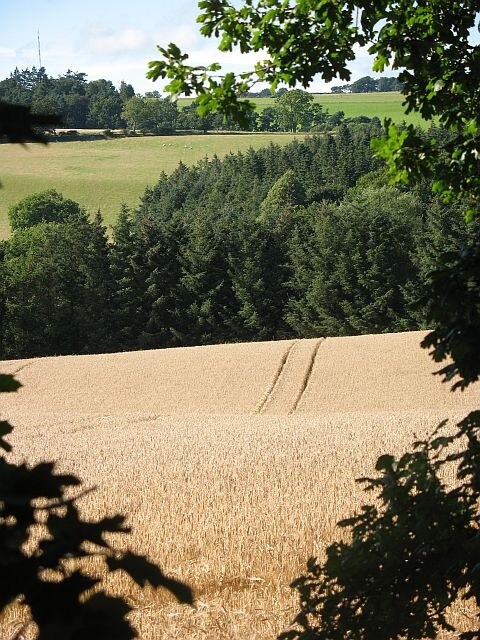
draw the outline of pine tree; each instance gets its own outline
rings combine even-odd
[[[139,341],[140,346],[146,348],[166,347],[178,344],[178,336],[183,323],[183,311],[180,306],[179,289],[181,274],[180,252],[182,247],[184,231],[182,221],[178,215],[162,221],[155,221],[145,216],[139,222],[139,245],[143,251],[146,275],[144,299],[144,306],[146,310],[146,322],[140,334]]]
[[[114,287],[110,264],[109,245],[106,231],[100,210],[98,210],[92,223],[88,224],[87,232],[88,242],[86,246],[85,283],[86,312],[90,316],[89,329],[84,348],[85,352],[96,353],[110,350],[113,345],[113,327],[112,308]]]
[[[255,220],[245,219],[244,223],[238,227],[236,244],[237,252],[231,264],[232,281],[236,297],[240,305],[238,313],[249,339],[275,339],[288,337],[291,333],[285,323],[284,318],[289,292],[288,284],[291,274],[288,252],[288,239],[301,218],[304,209],[299,205],[304,199],[304,191],[292,170],[287,170],[273,185],[260,205],[260,211]]]
[[[176,336],[185,344],[209,344],[231,340],[236,335],[232,327],[236,322],[238,305],[234,294],[229,269],[232,236],[230,222],[227,217],[208,211],[196,215],[188,220],[186,243],[181,252],[182,275],[179,289],[184,325]]]
[[[272,289],[267,282],[269,265],[266,260],[270,238],[264,227],[256,221],[244,217],[236,227],[232,244],[232,250],[229,255],[229,275],[231,279],[237,307],[236,332],[237,339],[249,341],[275,339],[278,322],[275,312],[278,299],[272,299]],[[282,284],[274,282],[279,288]]]
[[[298,332],[321,335],[345,335],[414,329],[418,326],[409,306],[409,299],[405,292],[406,287],[418,289],[419,275],[414,256],[416,235],[419,231],[422,204],[412,194],[402,193],[391,186],[354,192],[339,205],[330,205],[316,215],[310,214],[313,221],[311,241],[305,250],[297,243],[292,251],[297,297],[289,306],[288,322]],[[307,284],[308,277],[305,272],[305,264],[311,269],[311,282],[301,294],[301,285]]]
[[[418,323],[422,328],[428,328],[428,323],[424,301],[428,293],[430,279],[433,273],[440,269],[449,256],[456,256],[460,254],[461,250],[472,245],[479,230],[479,225],[477,221],[467,225],[465,221],[465,214],[466,204],[462,202],[445,205],[436,198],[432,198],[430,192],[430,184],[425,184],[417,188],[425,197],[422,227],[416,238],[415,262],[419,272],[420,285],[416,287],[406,287],[406,293],[410,301],[412,312]]]
[[[123,204],[113,230],[113,240],[110,250],[111,269],[113,282],[112,307],[112,343],[116,350],[130,350],[138,347],[138,337],[142,328],[142,318],[141,309],[145,286],[135,269],[133,260],[137,245],[137,241],[130,210]]]

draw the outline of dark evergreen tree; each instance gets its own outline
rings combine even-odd
[[[229,254],[229,272],[237,306],[235,323],[236,339],[253,340],[269,340],[287,338],[292,334],[292,330],[285,323],[284,316],[288,295],[289,261],[280,237],[258,221],[250,221],[239,229],[234,251]]]
[[[245,215],[236,228],[237,236],[232,244],[236,249],[230,254],[230,271],[235,295],[239,305],[238,315],[241,323],[240,335],[250,340],[285,338],[292,333],[283,320],[289,294],[288,283],[290,272],[287,237],[291,234],[302,214],[302,209],[299,205],[304,199],[304,193],[292,170],[289,170],[274,183],[261,203],[259,209],[260,213],[254,218]]]
[[[339,205],[331,205],[317,214],[310,212],[314,217],[311,240],[305,250],[297,243],[305,238],[294,236],[291,253],[294,264],[293,288],[297,290],[297,298],[291,301],[287,317],[291,326],[300,333],[323,335],[345,335],[414,329],[418,326],[409,308],[409,299],[405,292],[406,285],[418,286],[418,270],[415,263],[415,236],[420,232],[421,218],[421,202],[411,194],[402,193],[392,187],[384,187],[379,189],[366,189],[354,193]],[[310,266],[311,282],[305,291],[305,264]]]
[[[88,241],[86,247],[86,251],[84,272],[86,309],[90,317],[84,350],[93,353],[112,350],[113,344],[112,336],[113,332],[113,321],[112,312],[114,285],[111,269],[108,238],[100,210],[98,210],[93,221],[86,229]]]
[[[264,254],[266,248],[267,238],[263,227],[256,221],[245,222],[236,229],[235,245],[236,251],[229,255],[229,272],[232,282],[232,289],[238,305],[238,328],[237,339],[248,341],[273,339],[274,324],[269,316],[271,309],[270,301],[266,295]]]
[[[138,337],[142,329],[142,323],[145,315],[141,313],[143,296],[145,291],[145,281],[139,275],[134,263],[134,257],[137,251],[137,238],[129,209],[123,204],[113,229],[113,241],[110,247],[111,270],[113,282],[112,307],[112,344],[115,350],[132,350],[138,347]]]
[[[465,221],[466,203],[460,202],[447,205],[432,197],[430,193],[430,184],[424,184],[417,187],[416,192],[421,191],[424,198],[422,227],[415,239],[416,244],[415,259],[419,275],[418,283],[412,284],[405,289],[411,304],[411,309],[419,325],[423,328],[428,328],[428,310],[425,305],[425,300],[428,295],[428,289],[431,277],[437,270],[441,268],[448,256],[455,256],[461,253],[463,248],[470,247],[479,231],[479,223],[476,221],[468,225]]]
[[[230,221],[227,215],[222,215],[217,211],[206,211],[201,215],[189,216],[186,234],[186,242],[181,252],[182,275],[179,290],[180,302],[183,309],[182,320],[183,327],[174,333],[183,344],[209,344],[234,339],[238,305],[236,301],[228,268],[229,267],[232,238]]]
[[[146,320],[139,337],[139,345],[143,348],[153,348],[173,346],[179,345],[178,336],[184,324],[183,309],[179,307],[179,290],[182,271],[180,258],[184,235],[183,222],[180,217],[175,215],[162,221],[154,220],[146,216],[140,219],[138,225],[138,246],[143,255],[142,265],[146,273],[144,301]]]

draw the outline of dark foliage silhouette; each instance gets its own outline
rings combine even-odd
[[[35,142],[45,142],[45,136],[44,129],[61,124],[60,119],[56,116],[41,114],[33,114],[28,106],[12,104],[0,101],[0,141],[4,139],[14,143]]]
[[[351,532],[351,542],[335,543],[328,547],[324,563],[312,558],[308,561],[306,574],[295,580],[292,585],[299,593],[300,609],[293,622],[294,628],[279,635],[280,640],[337,640],[349,638],[385,640],[395,638],[435,638],[441,629],[454,633],[455,629],[448,621],[447,608],[458,598],[474,598],[478,607],[480,596],[480,585],[477,573],[479,550],[478,528],[480,517],[478,506],[480,483],[480,411],[474,411],[460,422],[454,435],[444,435],[445,422],[441,424],[431,438],[415,444],[414,449],[398,458],[388,455],[381,456],[377,461],[375,477],[359,479],[366,491],[374,492],[377,502],[363,506],[361,512],[338,524]],[[440,473],[448,465],[456,465],[457,486],[453,489],[446,486]],[[459,634],[463,640],[480,637],[478,630]]]

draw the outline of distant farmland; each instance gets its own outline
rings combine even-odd
[[[402,104],[404,98],[400,93],[394,92],[386,92],[384,93],[354,94],[315,94],[315,101],[321,104],[331,113],[338,111],[344,111],[347,117],[353,117],[364,115],[371,117],[378,117],[383,121],[384,118],[390,118],[395,122],[399,123],[403,120],[409,123],[420,125],[424,122],[418,114],[405,115],[405,108]]]
[[[15,425],[10,439],[16,461],[57,460],[61,471],[77,473],[88,486],[99,487],[78,503],[86,517],[125,513],[134,532],[126,544],[156,561],[167,573],[188,582],[196,592],[196,609],[176,604],[166,592],[141,594],[119,574],[112,575],[107,589],[125,594],[135,610],[131,616],[142,640],[272,640],[292,619],[299,605],[288,584],[304,571],[307,557],[322,554],[327,545],[342,534],[335,523],[374,498],[362,492],[355,478],[373,473],[376,458],[383,453],[401,454],[417,439],[431,432],[443,417],[462,417],[480,404],[479,384],[454,394],[431,373],[438,368],[419,345],[423,332],[408,333],[238,344],[1,362],[1,372],[16,374],[23,387],[2,399],[2,417]],[[450,615],[463,628],[476,618],[473,608],[462,602]],[[9,638],[20,613],[12,608],[0,621],[0,637]]]
[[[349,94],[314,94],[314,100],[321,105],[332,114],[338,111],[344,111],[346,117],[354,117],[362,115],[370,117],[377,117],[381,119],[390,118],[395,122],[406,121],[420,126],[423,121],[418,114],[405,115],[405,109],[402,104],[403,96],[397,92],[383,92],[385,93]],[[257,98],[252,100],[255,104],[258,111],[262,111],[266,108],[274,105],[275,98]],[[177,102],[180,108],[191,103],[192,99],[181,99]]]
[[[0,145],[1,180],[0,203],[0,239],[9,236],[7,213],[10,206],[27,195],[52,188],[77,201],[92,214],[100,209],[108,226],[113,224],[122,203],[136,207],[147,186],[155,184],[161,172],[171,173],[180,161],[190,165],[206,157],[223,156],[229,152],[244,151],[251,147],[256,149],[271,143],[286,144],[296,137],[302,138],[304,134],[241,133],[176,136],[155,136],[87,141],[55,142],[47,146],[30,144],[23,147],[16,145]],[[364,94],[315,94],[315,100],[331,113],[342,110],[348,118],[363,115],[383,119],[388,117],[399,123],[404,119],[417,124],[422,122],[418,115],[405,116],[401,95],[395,92]],[[254,99],[259,111],[274,104],[274,98]],[[190,103],[191,99],[179,99],[179,107]]]
[[[91,141],[55,142],[46,146],[38,144],[18,145],[0,145],[0,182],[0,238],[6,238],[9,234],[7,211],[10,206],[29,194],[53,188],[81,204],[92,214],[100,208],[107,224],[113,224],[123,202],[132,207],[136,207],[148,184],[152,186],[156,183],[161,172],[171,173],[181,161],[190,166],[205,157],[224,156],[228,153],[266,146],[272,141],[281,145],[286,144],[298,136],[291,134],[258,134],[168,136],[110,139]]]

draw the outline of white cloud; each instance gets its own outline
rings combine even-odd
[[[142,29],[130,27],[119,31],[111,30],[100,24],[94,24],[89,27],[85,38],[79,38],[77,42],[77,48],[83,52],[97,55],[105,56],[136,52],[155,53],[157,43],[165,47],[170,42],[174,42],[181,48],[188,50],[198,42],[200,37],[195,27],[181,25],[174,27],[169,27],[163,24],[156,28]]]
[[[128,28],[118,32],[108,33],[95,26],[92,30],[93,32],[86,44],[87,48],[92,52],[101,55],[115,54],[125,52],[129,52],[142,50],[148,39],[145,32],[138,29]]]

